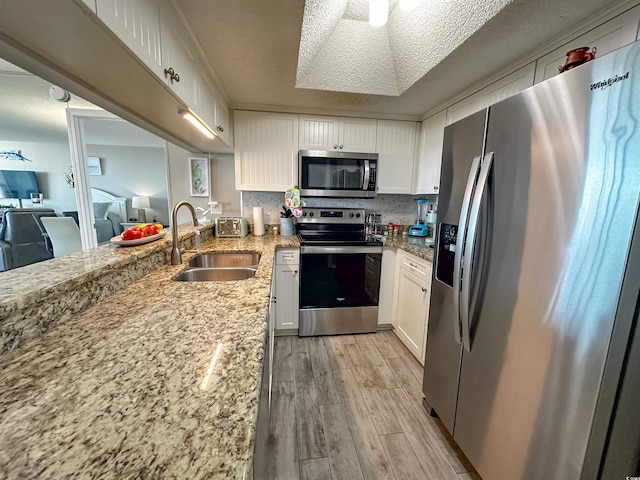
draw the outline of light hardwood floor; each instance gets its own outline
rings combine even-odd
[[[391,331],[372,334],[319,337],[276,337],[275,348],[273,394],[268,433],[257,438],[254,478],[258,480],[348,480],[354,479],[420,480],[480,480],[478,476],[437,419],[430,417],[422,406],[422,367]]]

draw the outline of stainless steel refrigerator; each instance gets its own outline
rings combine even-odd
[[[484,480],[535,480],[597,478],[615,441],[612,434],[624,381],[639,374],[628,369],[640,287],[640,236],[637,219],[640,190],[640,44],[633,44],[548,80],[445,128],[436,248],[428,329],[423,390],[427,406],[434,410]],[[626,448],[624,434],[617,439],[620,448]],[[624,475],[640,475],[628,470]]]

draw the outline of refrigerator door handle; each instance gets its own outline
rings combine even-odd
[[[479,214],[483,195],[485,191],[493,161],[494,152],[485,155],[482,163],[482,167],[479,175],[478,182],[469,216],[469,226],[467,231],[465,244],[467,245],[463,261],[463,269],[466,281],[462,285],[461,296],[461,305],[460,309],[461,313],[462,339],[464,349],[469,353],[471,348],[470,327],[470,296],[472,272],[472,264]]]
[[[480,164],[481,156],[478,156],[473,159],[468,178],[462,203],[458,229],[458,234],[456,242],[456,249],[454,259],[454,273],[453,284],[454,292],[453,296],[454,308],[453,322],[454,338],[458,344],[462,344],[461,328],[461,321],[460,294],[463,280],[462,275],[462,264],[464,256],[464,248],[469,210],[472,197],[480,169]]]

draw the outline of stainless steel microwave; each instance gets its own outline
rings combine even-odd
[[[359,153],[336,151],[300,150],[298,155],[299,163],[299,187],[301,196],[367,198],[372,198],[376,196],[377,189],[378,153]]]

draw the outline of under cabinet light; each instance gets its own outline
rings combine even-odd
[[[374,27],[378,27],[382,26],[386,24],[388,18],[389,4],[389,0],[369,0],[369,21],[370,25]]]
[[[194,126],[203,134],[209,139],[213,139],[215,136],[214,132],[194,113],[190,109],[184,110],[180,109],[177,113]]]

